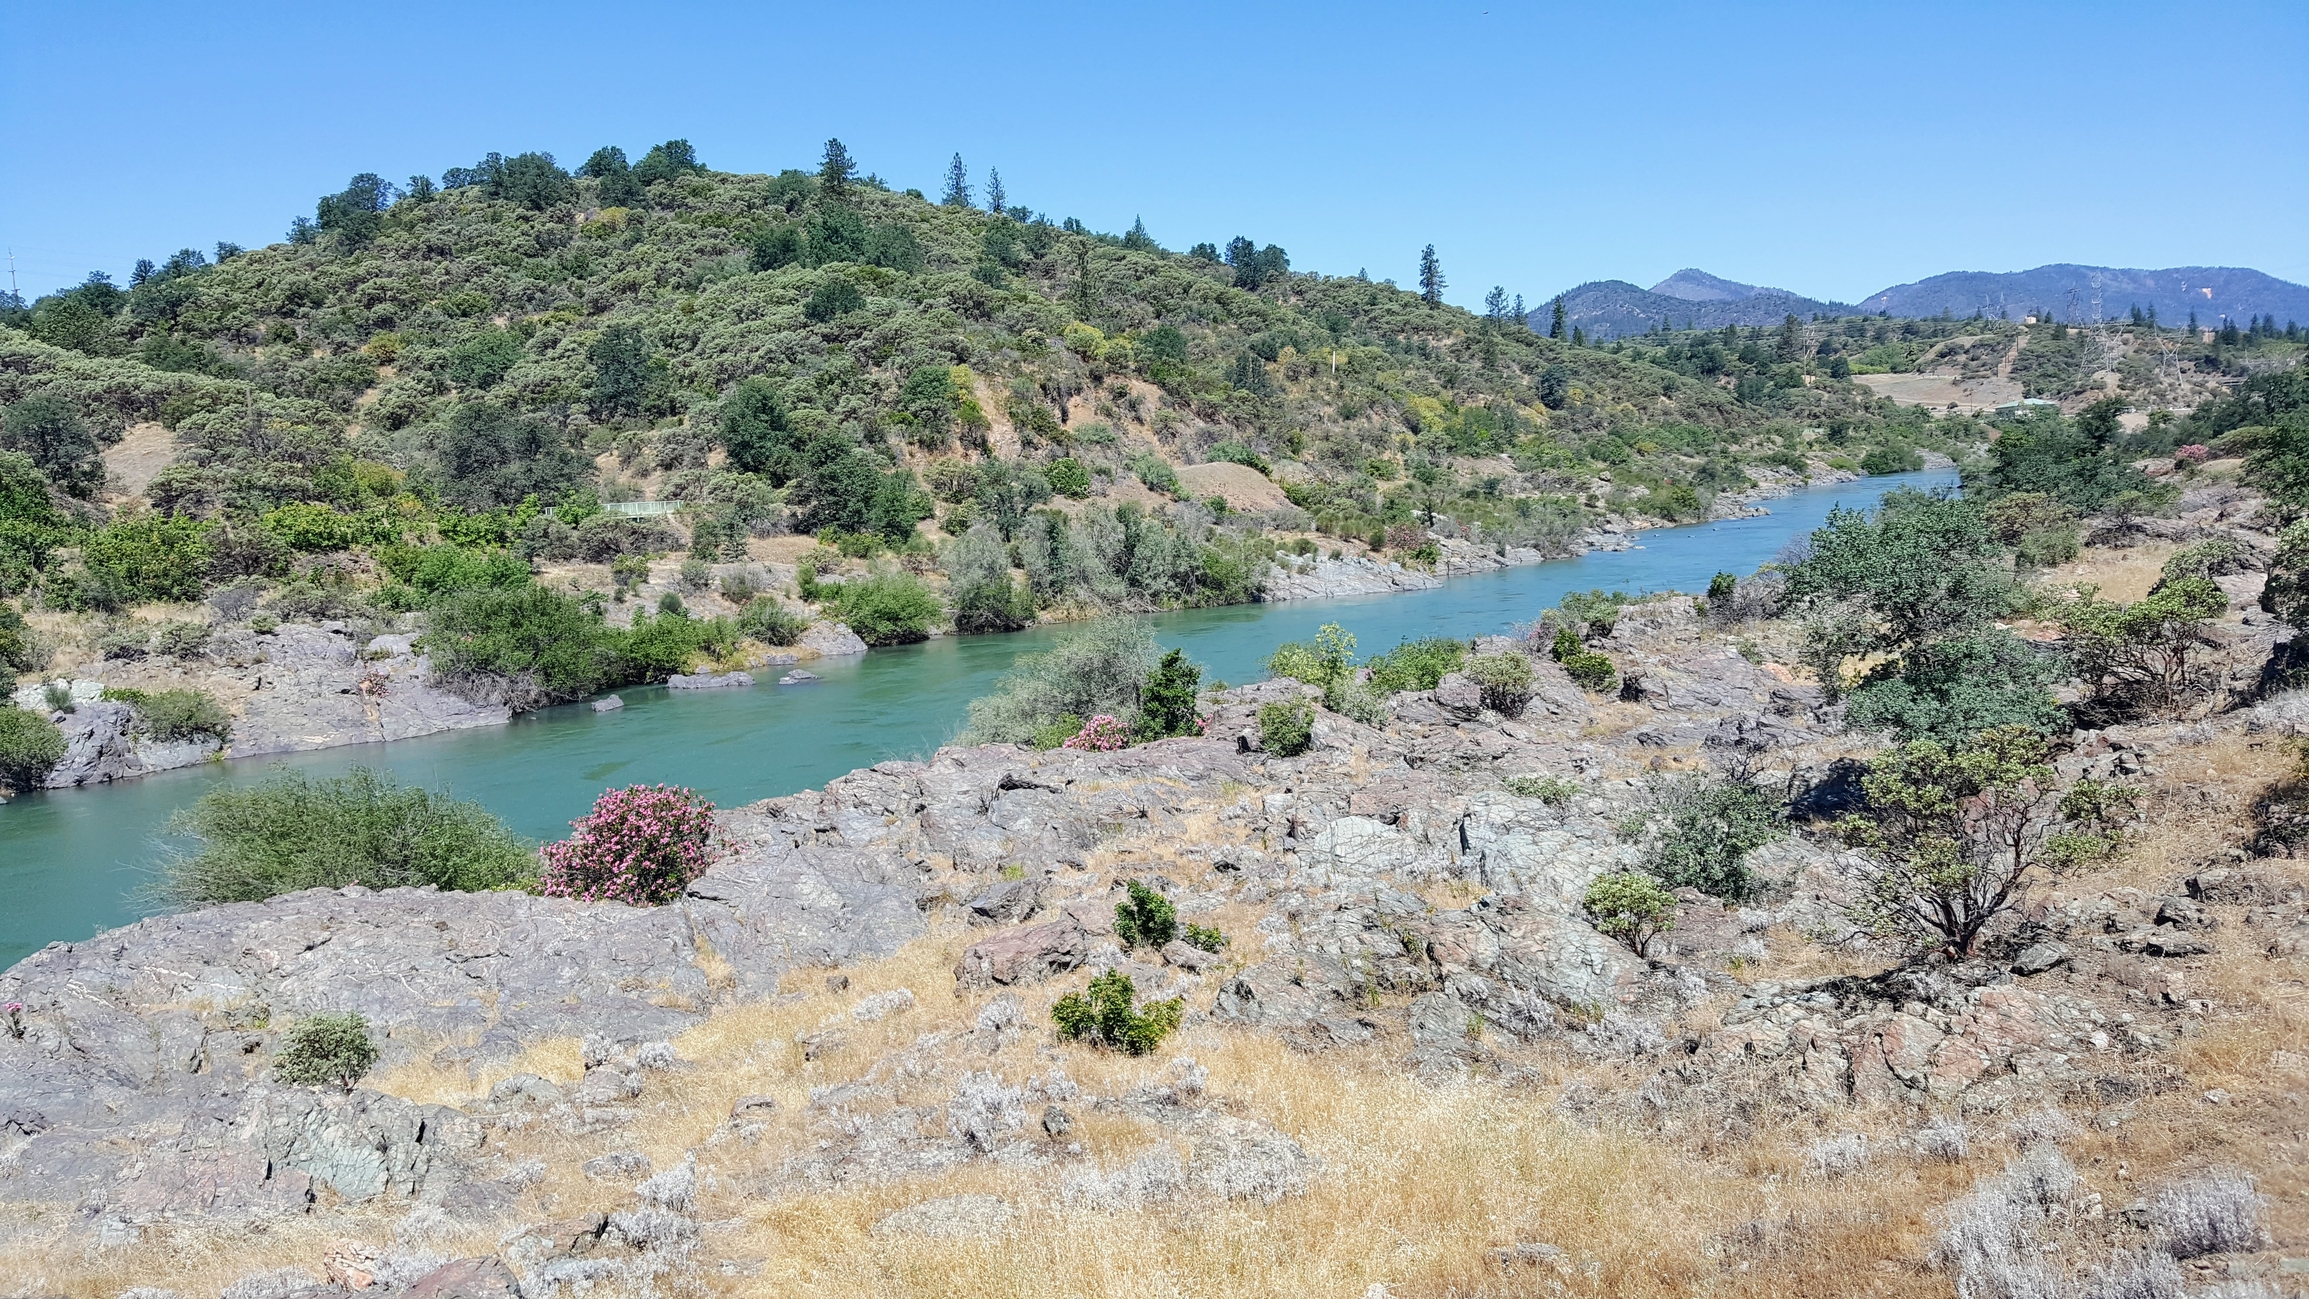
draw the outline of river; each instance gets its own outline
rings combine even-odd
[[[725,806],[796,792],[885,759],[926,755],[957,732],[967,709],[1019,656],[1041,650],[1066,629],[1059,626],[1006,635],[947,638],[809,665],[823,680],[789,688],[764,681],[753,689],[683,692],[650,687],[623,690],[626,708],[601,715],[579,704],[526,714],[507,726],[246,762],[213,763],[118,784],[33,793],[0,807],[0,969],[51,941],[82,939],[150,913],[139,893],[169,842],[164,829],[171,814],[219,783],[259,781],[278,766],[326,776],[362,764],[484,804],[522,835],[558,839],[605,787],[637,783],[684,784]],[[1365,656],[1409,639],[1487,635],[1530,620],[1569,590],[1703,591],[1716,571],[1748,574],[1818,525],[1834,505],[1869,506],[1887,489],[1954,484],[1946,469],[1819,487],[1765,502],[1769,516],[1643,532],[1637,548],[1457,578],[1432,591],[1173,612],[1149,616],[1160,644],[1183,646],[1211,680],[1254,681],[1275,644],[1310,638],[1321,624],[1335,622],[1356,635]]]

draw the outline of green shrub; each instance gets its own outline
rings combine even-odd
[[[1520,775],[1507,777],[1502,783],[1509,792],[1521,797],[1535,798],[1552,806],[1562,806],[1579,792],[1579,785],[1563,778]]]
[[[1351,675],[1355,666],[1356,638],[1337,624],[1323,624],[1312,643],[1286,642],[1278,646],[1266,664],[1270,677],[1295,679],[1327,691]]]
[[[1588,887],[1582,903],[1597,931],[1624,943],[1639,957],[1647,956],[1651,939],[1676,927],[1676,901],[1673,895],[1649,877],[1632,871],[1601,876]]]
[[[1617,669],[1608,656],[1587,650],[1577,634],[1571,628],[1561,628],[1557,632],[1550,650],[1551,656],[1562,665],[1574,683],[1589,691],[1601,692],[1610,688]]]
[[[1465,669],[1467,676],[1481,687],[1484,705],[1504,716],[1520,716],[1534,694],[1533,675],[1529,660],[1520,653],[1508,651],[1477,656],[1468,660]]]
[[[1736,590],[1738,580],[1734,574],[1718,571],[1711,580],[1706,595],[1707,602],[1712,606],[1731,600]]]
[[[1127,884],[1127,898],[1115,906],[1115,933],[1125,949],[1141,946],[1159,948],[1177,936],[1176,908],[1161,893],[1135,879]]]
[[[703,593],[713,586],[713,576],[711,566],[703,559],[694,556],[684,560],[678,571],[678,580],[683,589],[692,594]]]
[[[184,620],[171,620],[161,624],[154,634],[152,648],[155,653],[181,658],[197,657],[205,653],[212,635],[212,629],[207,623]]]
[[[649,578],[649,564],[646,556],[639,554],[621,554],[610,560],[610,573],[614,585],[622,589],[629,589],[647,582]]]
[[[1754,881],[1744,862],[1748,853],[1787,834],[1783,806],[1746,779],[1713,775],[1690,775],[1658,781],[1648,792],[1647,805],[1628,828],[1640,834],[1650,831],[1644,868],[1671,888],[1688,886],[1717,897],[1738,901],[1753,893]]]
[[[1222,441],[1211,448],[1209,455],[1211,461],[1240,464],[1254,469],[1263,475],[1272,474],[1271,466],[1267,460],[1251,448],[1237,441]]]
[[[1181,485],[1174,469],[1159,456],[1151,452],[1141,452],[1130,460],[1130,468],[1143,484],[1151,490],[1175,497],[1181,493]]]
[[[1914,472],[1923,469],[1923,457],[1913,448],[1901,443],[1890,443],[1869,449],[1860,459],[1859,466],[1862,473],[1872,476]]]
[[[364,1017],[357,1013],[313,1015],[298,1021],[290,1030],[284,1045],[274,1054],[274,1073],[279,1082],[304,1086],[333,1086],[348,1091],[375,1065],[379,1055]]]
[[[1060,495],[1080,499],[1088,496],[1093,483],[1088,470],[1077,460],[1071,457],[1055,459],[1044,468],[1044,475],[1052,491]]]
[[[526,887],[536,878],[536,860],[529,846],[477,804],[396,783],[389,775],[356,767],[345,775],[321,780],[284,770],[255,785],[218,787],[170,819],[170,832],[201,840],[200,851],[163,862],[158,890],[163,900],[179,907],[258,900],[310,888],[429,886],[465,891]]]
[[[795,643],[810,624],[808,619],[794,612],[775,596],[757,596],[747,602],[738,617],[737,627],[740,634],[773,646],[789,646]]]
[[[1080,716],[1070,713],[1059,715],[1047,724],[1036,728],[1028,741],[1034,749],[1046,751],[1060,748],[1081,732],[1083,722]]]
[[[1303,700],[1271,702],[1262,706],[1258,714],[1260,746],[1266,752],[1285,758],[1305,753],[1311,745],[1314,716],[1313,709]]]
[[[67,745],[59,727],[43,714],[0,703],[0,782],[19,792],[39,787],[65,755]]]
[[[38,670],[44,656],[40,653],[37,638],[18,611],[10,605],[0,604],[0,669],[10,675]]]
[[[829,606],[832,612],[870,646],[885,646],[926,640],[930,627],[943,611],[937,599],[920,579],[902,569],[886,566],[865,577],[847,581],[837,589]]]
[[[517,554],[504,549],[480,549],[447,543],[417,548],[396,544],[380,547],[376,556],[378,563],[397,581],[420,595],[423,608],[453,593],[473,589],[502,589],[528,585],[532,580],[530,565]]]
[[[50,599],[66,607],[81,610],[111,610],[146,601],[188,602],[199,599],[210,562],[206,525],[196,521],[146,515],[93,532],[82,546],[82,572],[60,574],[50,587]]]
[[[1042,737],[1066,723],[1062,740],[1079,732],[1083,719],[1104,714],[1135,724],[1144,685],[1156,663],[1157,649],[1151,630],[1140,619],[1118,618],[1080,625],[1068,632],[1047,652],[1025,657],[997,682],[995,693],[972,701],[962,741],[969,744],[1040,743]]]
[[[230,739],[230,718],[220,703],[205,691],[194,689],[174,689],[151,692],[122,688],[105,690],[103,697],[107,700],[130,704],[134,712],[136,729],[142,734],[163,742],[178,742],[211,737],[222,744]]]
[[[2051,568],[2074,560],[2081,551],[2081,533],[2078,524],[2071,524],[2027,532],[2015,543],[2015,557],[2022,566],[2041,569]]]
[[[1087,993],[1067,993],[1053,1005],[1053,1019],[1060,1036],[1072,1040],[1083,1040],[1133,1055],[1148,1055],[1177,1027],[1185,1012],[1183,1000],[1175,998],[1134,1009],[1137,992],[1130,977],[1115,969],[1093,979]]]
[[[1203,951],[1215,954],[1230,945],[1230,941],[1226,935],[1216,928],[1189,923],[1184,928],[1184,941],[1189,945]]]
[[[1621,608],[1633,601],[1624,593],[1592,589],[1586,592],[1570,592],[1559,598],[1557,608],[1584,640],[1609,637],[1616,628],[1616,620]]]
[[[1200,734],[1204,722],[1196,708],[1202,670],[1188,662],[1182,649],[1173,648],[1165,653],[1162,659],[1149,674],[1141,693],[1139,715],[1133,733],[1135,742],[1145,742],[1165,738]]]
[[[437,679],[470,698],[493,700],[520,710],[581,698],[615,681],[621,671],[620,636],[606,625],[598,611],[575,598],[537,585],[498,589],[473,589],[453,594],[431,613],[424,641]]]

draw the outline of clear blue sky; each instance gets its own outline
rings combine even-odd
[[[436,175],[492,151],[548,150],[572,166],[597,146],[687,137],[710,167],[749,171],[813,165],[828,135],[892,185],[935,191],[950,153],[1002,171],[1013,201],[1119,232],[1137,215],[1170,247],[1243,234],[1287,247],[1298,269],[1412,280],[1421,244],[1437,245],[1455,301],[1473,305],[1494,282],[1533,299],[1590,278],[1651,282],[1683,266],[1843,301],[1946,269],[2013,270],[2050,262],[2246,265],[2309,282],[2309,4],[1603,4],[1532,6],[1481,0],[1436,6],[1063,4],[1050,6],[645,4],[611,5],[23,5],[12,10],[0,86],[7,163],[0,184],[0,246],[14,248],[26,297],[186,245],[266,244],[354,172]]]

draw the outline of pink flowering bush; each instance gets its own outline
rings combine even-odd
[[[1098,714],[1089,719],[1077,734],[1063,742],[1063,748],[1085,751],[1112,752],[1128,747],[1130,740],[1129,732],[1116,717],[1106,714]]]
[[[2175,453],[2177,459],[2190,464],[2202,464],[2209,458],[2209,448],[2202,444],[2189,444],[2178,447]]]
[[[575,833],[568,839],[544,846],[540,890],[543,894],[589,901],[615,901],[635,905],[660,905],[676,900],[719,854],[712,814],[715,807],[686,788],[635,786],[602,794],[590,814],[571,823]]]

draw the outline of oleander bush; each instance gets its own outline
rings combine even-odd
[[[685,788],[638,785],[603,793],[589,814],[572,823],[573,835],[544,847],[539,891],[548,895],[652,907],[675,901],[721,852],[713,816],[714,806]]]

